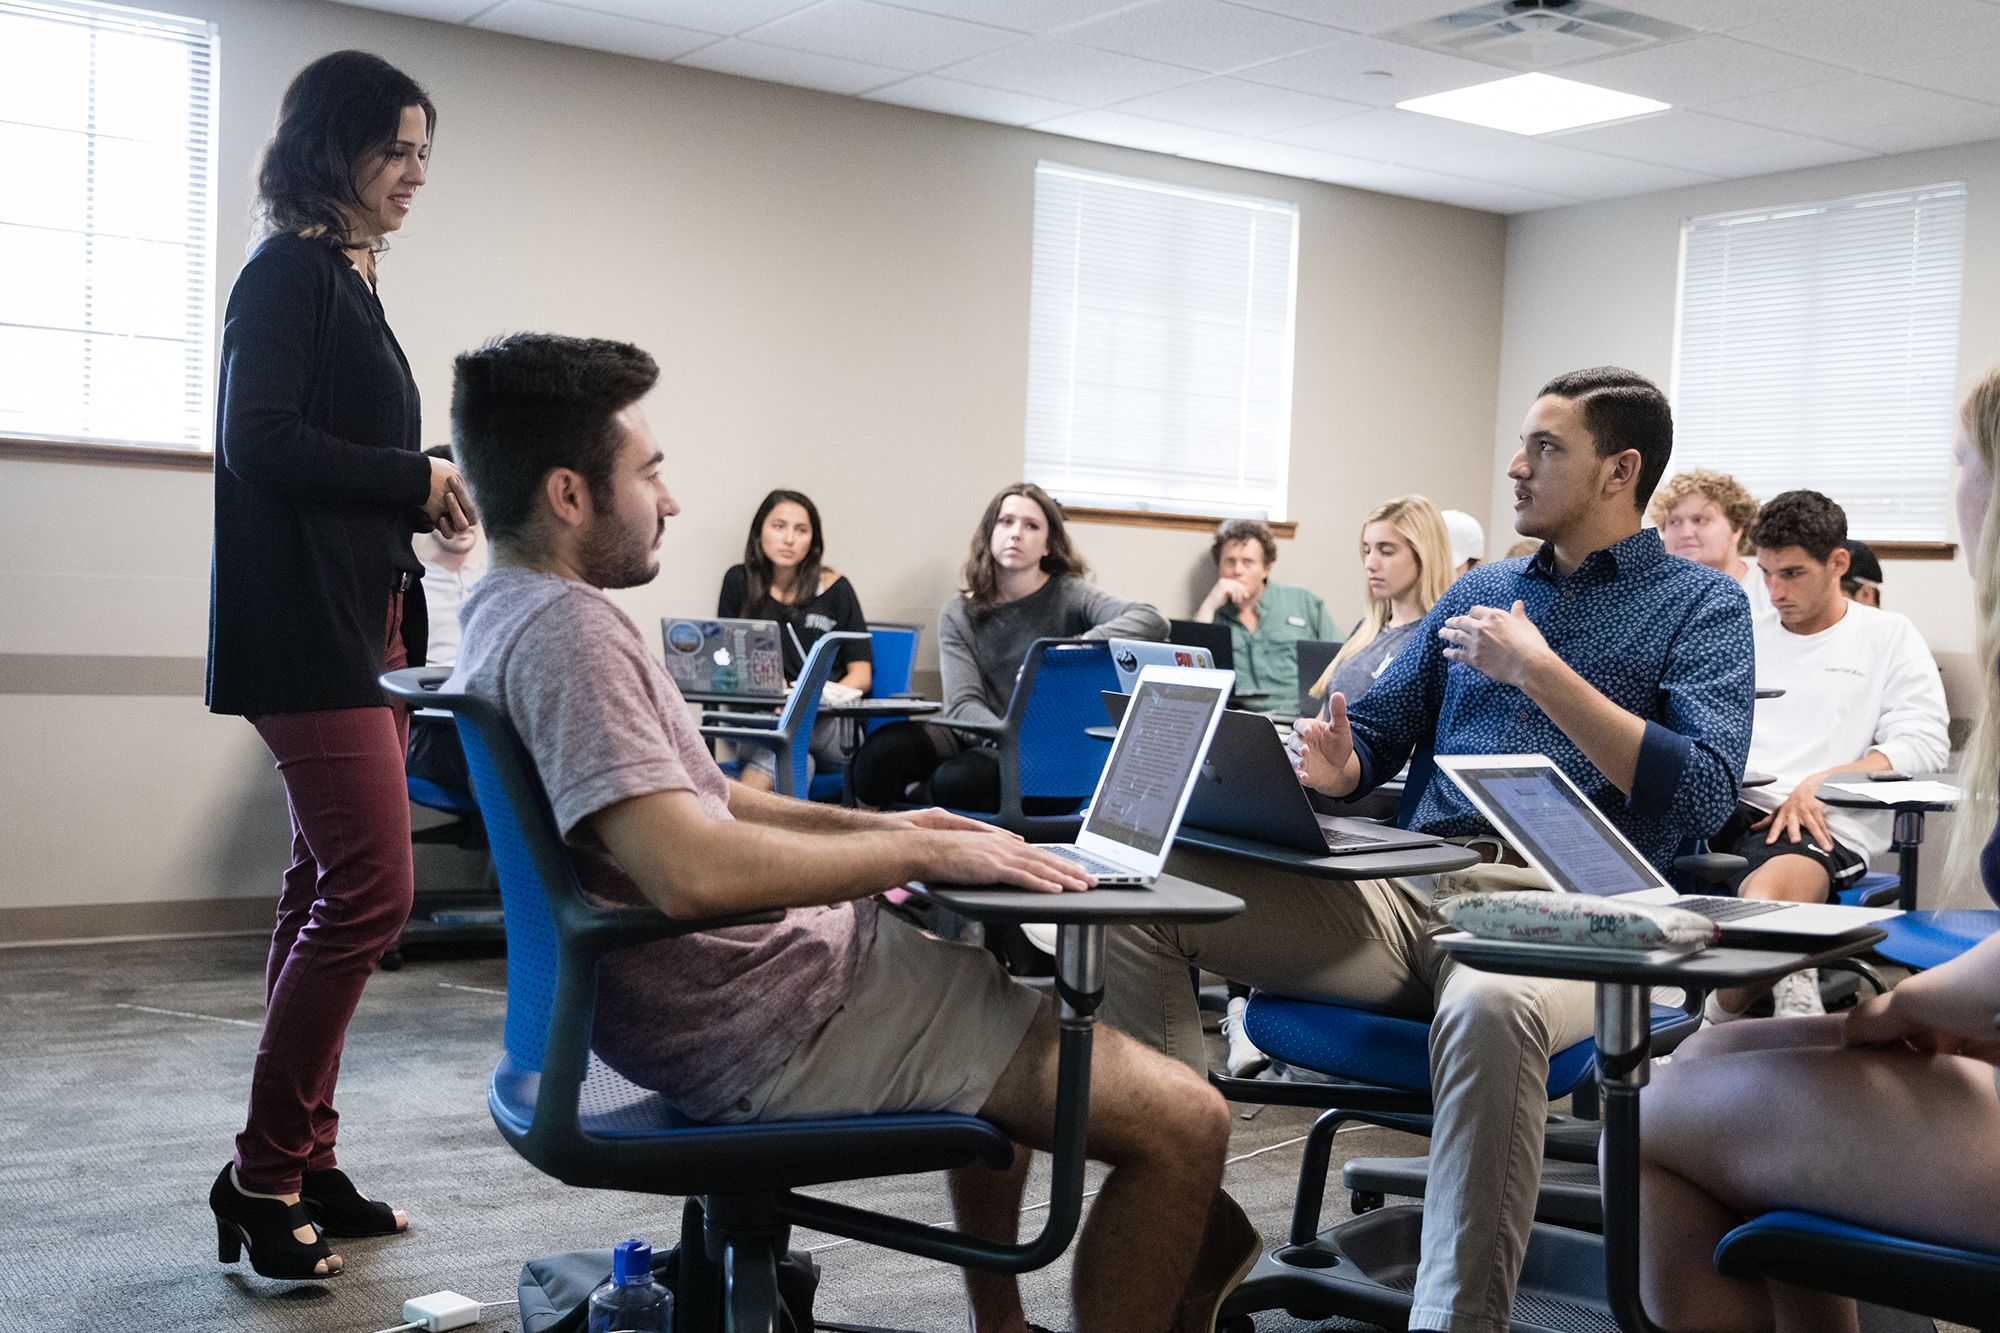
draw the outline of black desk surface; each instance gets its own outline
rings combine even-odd
[[[1193,923],[1208,923],[1234,916],[1244,908],[1241,899],[1177,877],[1165,874],[1150,888],[1102,888],[1085,892],[1043,893],[1005,887],[911,884],[912,888],[969,919],[1012,923],[1107,924],[1170,920]]]
[[[1461,961],[1491,972],[1618,984],[1672,984],[1708,989],[1768,980],[1862,953],[1886,937],[1887,932],[1873,927],[1821,949],[1751,949],[1732,946],[1717,946],[1658,963],[1606,959],[1599,956],[1577,958],[1578,950],[1560,945],[1480,939],[1458,931],[1439,936],[1435,942]]]
[[[1381,852],[1318,856],[1235,835],[1183,825],[1176,839],[1176,847],[1218,853],[1327,880],[1356,880],[1442,873],[1465,869],[1479,862],[1478,854],[1449,842],[1433,846]]]

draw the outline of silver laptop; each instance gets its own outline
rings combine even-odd
[[[1205,753],[1233,687],[1233,671],[1153,665],[1142,669],[1075,844],[1040,844],[1044,850],[1068,858],[1098,878],[1099,886],[1148,887],[1162,872]]]
[[[1108,641],[1118,678],[1120,691],[1128,694],[1134,689],[1143,667],[1151,665],[1204,668],[1215,668],[1215,660],[1208,649],[1186,645],[1133,639],[1112,639]]]
[[[683,693],[728,694],[753,699],[782,700],[787,696],[781,634],[776,620],[738,619],[665,619],[661,622],[667,670]]]
[[[1436,756],[1436,764],[1536,871],[1556,890],[1692,911],[1718,922],[1725,940],[1747,944],[1785,937],[1834,940],[1898,914],[1895,910],[1777,902],[1712,895],[1683,894],[1676,890],[1546,755]]]

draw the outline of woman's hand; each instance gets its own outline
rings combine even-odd
[[[433,456],[428,459],[431,465],[430,492],[422,510],[442,536],[458,536],[470,530],[477,520],[469,493],[459,469],[451,461]]]

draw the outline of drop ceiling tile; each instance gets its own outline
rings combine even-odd
[[[1133,56],[1217,72],[1266,61],[1308,49],[1339,35],[1333,29],[1215,0],[1148,0],[1143,4],[1064,29],[1062,35],[1069,42]]]
[[[1943,59],[1887,70],[1885,76],[1897,81],[1992,104],[2000,104],[2000,59],[1992,51],[1973,51]]]
[[[1492,81],[1511,75],[1514,71],[1366,36],[1334,33],[1326,44],[1304,53],[1234,71],[1234,77],[1384,108],[1414,97]]]
[[[1116,105],[1116,111],[1242,136],[1254,137],[1365,111],[1360,105],[1226,77],[1220,77],[1187,84]]]
[[[657,60],[671,60],[715,42],[715,35],[537,0],[508,0],[476,18],[471,26],[538,40]]]
[[[1843,131],[1844,138],[1858,145],[1882,153],[1898,153],[2000,139],[2000,108],[1984,108],[1974,112],[1942,118],[1854,128]]]
[[[1845,142],[1861,142],[1846,135],[1893,123],[1933,120],[1970,114],[1984,109],[1977,103],[1877,78],[1853,77],[1843,80],[1717,104],[1710,108],[1716,114],[1799,134]]]
[[[1802,138],[1792,146],[1752,150],[1710,159],[1703,163],[1701,170],[1723,178],[1739,178],[1777,173],[1858,160],[1875,155],[1868,150],[1847,145]]]
[[[1744,28],[1734,33],[1740,39],[1864,72],[1945,57],[1969,50],[1991,50],[2000,46],[2000,7],[1977,0],[1896,0],[1892,5],[1876,0],[1861,0],[1857,3],[1819,6],[1810,14]]]
[[[931,76],[916,76],[866,94],[867,99],[968,118],[1018,126],[1063,115],[1082,109],[1074,105]]]
[[[1812,141],[1773,129],[1689,111],[1675,110],[1544,137],[1545,142],[1685,169],[1704,170],[1704,162],[1734,154],[1801,145]]]
[[[857,94],[900,80],[909,72],[765,45],[741,39],[728,39],[691,54],[675,63],[716,72],[840,94]]]
[[[1084,106],[1094,106],[1123,101],[1195,80],[1199,75],[1188,69],[1044,38],[1001,49],[948,68],[944,73],[952,79]]]
[[[756,42],[819,55],[923,73],[1023,40],[1019,34],[954,19],[896,8],[869,0],[828,0],[755,29],[746,35]]]
[[[481,11],[492,6],[490,0],[437,0],[340,0],[340,2],[363,8],[406,15],[417,18],[446,23],[465,23]]]
[[[1364,34],[1375,34],[1472,7],[1481,0],[1233,0],[1238,4]]]
[[[893,0],[900,7],[953,17],[1035,35],[1042,35],[1083,20],[1130,5],[1133,0]]]
[[[1713,179],[1710,175],[1587,152],[1535,139],[1519,138],[1507,145],[1437,157],[1422,164],[1428,170],[1581,199],[1597,199],[1702,183]]]
[[[1336,174],[1321,178],[1331,182],[1386,193],[1491,211],[1523,211],[1578,202],[1569,197],[1388,164],[1357,161]]]
[[[1218,142],[1226,137],[1210,131],[1104,110],[1087,110],[1034,124],[1032,129],[1083,139],[1168,154],[1184,153]]]
[[[1718,35],[1705,35],[1597,60],[1564,69],[1565,76],[1590,84],[1660,100],[1677,107],[1701,107],[1713,103],[1837,80],[1848,72],[1843,69]]]
[[[1274,143],[1268,140],[1247,138],[1208,145],[1182,155],[1190,158],[1303,179],[1323,179],[1343,169],[1380,165],[1299,147]]]
[[[558,0],[569,5],[617,15],[722,35],[736,35],[748,29],[810,6],[818,0]]]
[[[1380,162],[1406,163],[1504,145],[1518,136],[1431,116],[1393,109],[1371,109],[1357,116],[1268,135],[1277,141]]]
[[[1727,31],[1815,10],[1824,4],[1826,0],[1614,0],[1615,7],[1682,25],[1708,31]]]

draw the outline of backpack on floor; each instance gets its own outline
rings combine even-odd
[[[529,1260],[522,1268],[518,1284],[519,1311],[524,1333],[584,1333],[590,1293],[610,1279],[613,1259],[609,1248],[557,1254]],[[780,1302],[779,1333],[813,1333],[813,1303],[821,1272],[809,1254],[792,1250],[778,1263],[776,1271]],[[680,1246],[654,1253],[653,1270],[655,1280],[680,1297]]]

